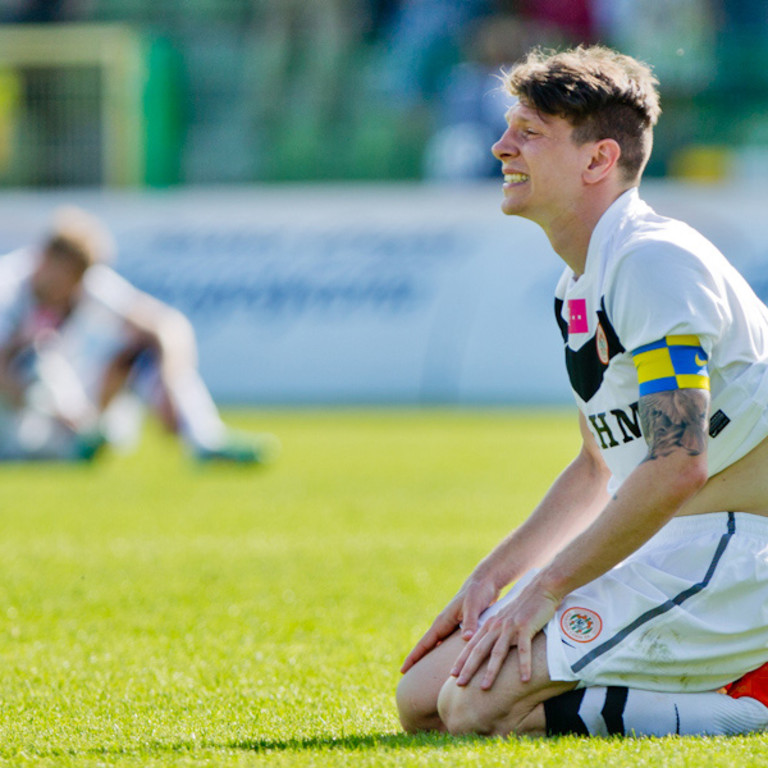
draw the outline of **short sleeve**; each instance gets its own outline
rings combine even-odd
[[[87,271],[85,281],[85,288],[89,297],[123,318],[128,318],[141,298],[141,292],[130,283],[109,267],[102,265],[95,265]]]
[[[703,261],[684,249],[673,244],[655,242],[638,245],[624,257],[615,270],[605,296],[606,309],[613,325],[624,347],[631,352],[656,344],[669,337],[698,339],[697,346],[707,358],[729,321],[729,310],[722,287]]]

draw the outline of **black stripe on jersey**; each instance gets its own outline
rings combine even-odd
[[[568,340],[568,322],[563,319],[562,315],[562,311],[564,303],[563,299],[555,298],[555,317],[565,344]]]
[[[588,402],[600,389],[608,363],[603,363],[598,355],[597,344],[597,328],[590,339],[575,351],[568,346],[568,323],[562,318],[563,299],[555,298],[555,314],[565,345],[566,366],[572,387],[582,400]],[[603,297],[600,309],[596,312],[598,321],[606,337],[609,362],[616,355],[624,352],[625,350],[608,318]]]

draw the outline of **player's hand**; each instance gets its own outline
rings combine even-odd
[[[464,686],[470,682],[487,659],[487,666],[481,682],[481,688],[487,690],[491,688],[512,648],[517,647],[520,678],[522,682],[530,682],[532,671],[531,647],[533,638],[554,615],[560,601],[553,596],[537,588],[534,582],[525,588],[515,600],[487,620],[462,651],[450,674],[457,678],[457,685]]]
[[[462,637],[466,640],[471,639],[477,630],[479,615],[497,599],[499,591],[490,579],[477,579],[470,577],[458,593],[438,616],[404,661],[400,673],[405,673],[421,659],[460,627],[462,628]]]

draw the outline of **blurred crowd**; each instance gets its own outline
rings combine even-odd
[[[748,87],[764,100],[768,85],[761,63],[768,52],[768,2],[761,0],[312,0],[0,0],[0,23],[91,21],[131,23],[169,41],[177,54],[183,114],[179,131],[186,149],[176,182],[197,182],[352,177],[482,178],[496,170],[487,148],[502,128],[505,104],[496,87],[498,72],[533,45],[551,47],[582,42],[603,42],[651,63],[662,82],[662,95],[672,115],[668,124],[660,129],[660,159],[649,173],[664,174],[671,151],[693,131],[704,132],[704,140],[751,143],[768,141],[765,120],[748,120],[737,129],[718,127],[722,92]]]

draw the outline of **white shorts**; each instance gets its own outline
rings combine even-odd
[[[546,628],[548,672],[552,680],[577,681],[579,686],[624,686],[660,691],[706,691],[716,689],[768,661],[768,518],[751,514],[725,512],[675,518],[638,550],[604,575],[568,595]],[[483,616],[492,615],[515,596],[533,574],[528,575]]]

